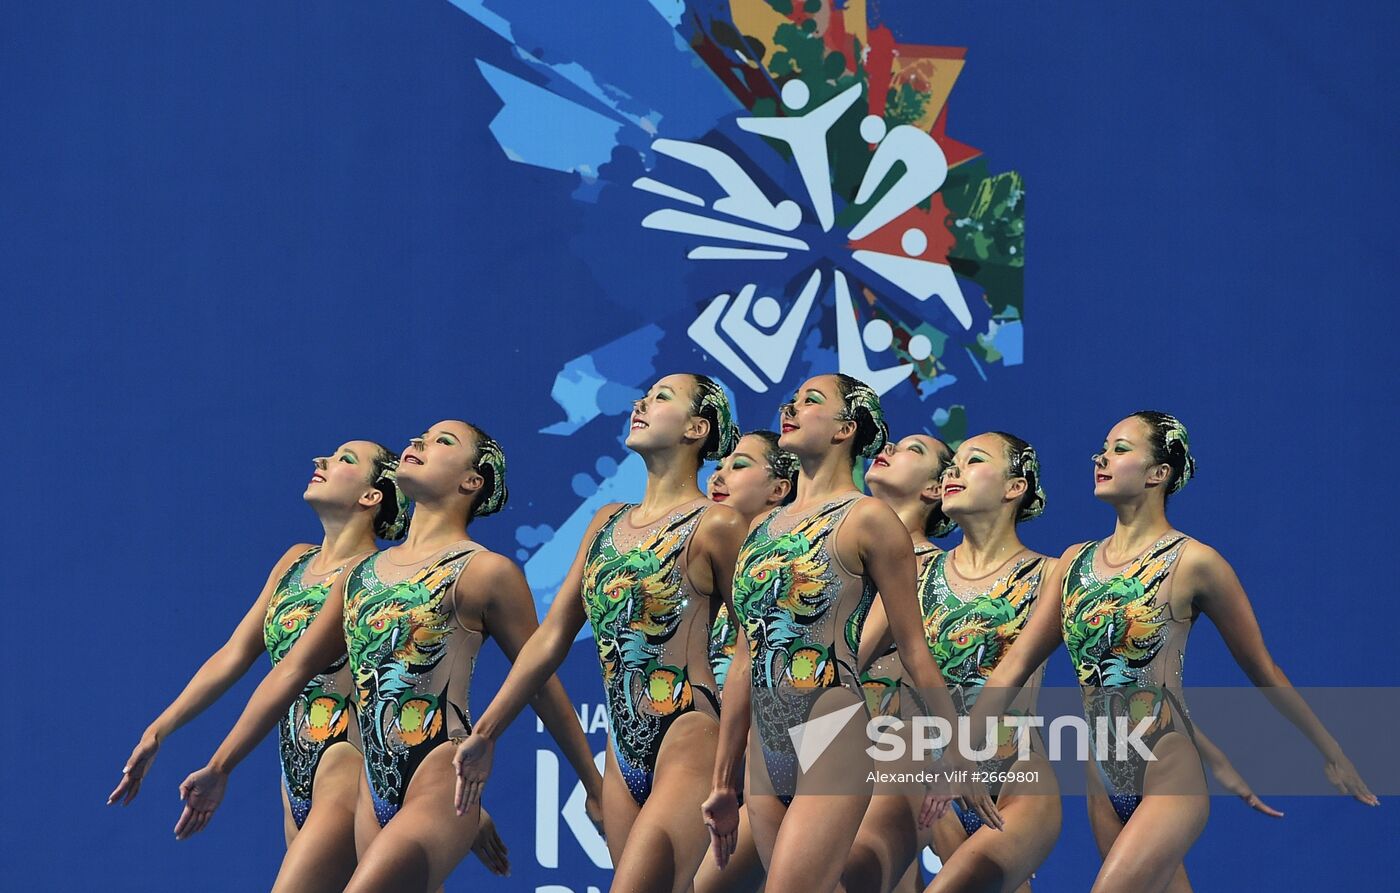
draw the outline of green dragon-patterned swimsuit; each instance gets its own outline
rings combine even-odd
[[[1086,543],[1074,556],[1064,579],[1061,615],[1063,637],[1079,678],[1087,717],[1094,728],[1100,717],[1106,718],[1111,736],[1123,717],[1131,730],[1146,716],[1152,720],[1140,738],[1149,749],[1163,736],[1173,731],[1194,734],[1181,694],[1185,644],[1194,618],[1174,618],[1169,599],[1169,578],[1189,537],[1172,531],[1116,573],[1097,569],[1102,542]],[[1097,761],[1105,788],[1121,821],[1125,823],[1141,802],[1147,765],[1131,746],[1126,748],[1128,758]]]
[[[710,502],[703,500],[688,504],[638,531],[625,522],[634,506],[625,504],[615,511],[588,546],[581,585],[582,600],[596,641],[609,710],[611,742],[619,769],[636,803],[644,804],[651,790],[657,759],[666,732],[680,716],[698,710],[718,718],[719,706],[708,658],[709,600],[694,594],[685,575],[689,541]]]
[[[315,775],[322,756],[332,744],[350,739],[353,729],[351,696],[353,691],[346,659],[342,657],[311,679],[278,722],[279,748],[284,784],[296,826],[300,829],[309,814]],[[306,586],[303,577],[321,547],[312,547],[296,559],[280,578],[269,600],[263,626],[264,644],[274,666],[281,661],[318,615],[332,586],[345,566],[337,567],[315,584]]]
[[[943,675],[960,715],[969,715],[987,679],[1016,640],[1030,618],[1048,560],[1040,555],[1017,559],[1007,571],[986,588],[955,586],[948,578],[949,553],[940,553],[931,560],[920,578],[918,587],[925,637]],[[1014,727],[1003,725],[999,730],[996,753],[979,768],[998,774],[1015,762],[1020,741]],[[1037,692],[1044,669],[1043,665],[1035,670],[1007,713],[1023,716],[1033,712]],[[983,824],[975,812],[954,805],[966,833],[970,836]]]
[[[381,553],[373,554],[354,568],[347,579],[344,624],[350,671],[354,678],[367,777],[378,823],[385,826],[401,807],[412,776],[428,753],[445,741],[468,737],[471,725],[468,700],[470,682],[483,634],[461,624],[456,614],[455,585],[467,562],[483,548],[474,543],[463,543],[398,582],[385,581],[376,571]]]
[[[796,787],[797,761],[788,730],[806,721],[812,700],[802,694],[842,686],[859,696],[862,691],[857,667],[861,631],[875,596],[874,584],[844,568],[831,541],[846,516],[862,495],[855,493],[830,501],[798,518],[789,518],[789,507],[776,508],[748,536],[737,559],[733,593],[734,606],[749,642],[754,693],[764,699],[762,707],[755,699],[755,721],[768,775],[780,799],[788,803]]]

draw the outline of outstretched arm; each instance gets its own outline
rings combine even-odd
[[[609,503],[596,514],[585,535],[568,574],[559,589],[545,619],[518,650],[507,678],[474,727],[471,735],[460,744],[454,759],[458,779],[455,799],[459,815],[478,802],[490,772],[495,743],[524,707],[543,693],[547,683],[566,657],[575,637],[586,620],[581,594],[583,571],[588,549],[601,527],[618,507]],[[541,715],[541,720],[552,721],[552,717]]]
[[[1368,805],[1378,805],[1378,798],[1369,790],[1340,746],[1315,715],[1268,652],[1251,605],[1232,567],[1213,549],[1199,542],[1190,542],[1183,553],[1180,572],[1193,601],[1214,623],[1235,659],[1252,683],[1261,688],[1274,706],[1309,739],[1324,757],[1326,776],[1337,789]]]
[[[108,805],[120,801],[126,806],[134,800],[162,742],[172,733],[196,717],[221,697],[239,679],[245,674],[264,650],[263,625],[270,596],[277,582],[289,566],[311,546],[302,543],[289,549],[273,568],[259,595],[225,644],[206,660],[177,697],[146,729],[125,765],[122,780],[108,798]]]
[[[533,596],[524,575],[514,563],[503,556],[492,553],[479,557],[470,567],[474,572],[468,584],[478,591],[490,592],[485,621],[486,631],[497,641],[508,660],[517,662],[528,642],[540,628],[536,616]],[[601,778],[576,713],[561,682],[556,675],[550,675],[530,703],[577,773],[592,804],[591,812],[600,810],[602,792]]]
[[[345,653],[346,647],[342,625],[345,575],[340,575],[317,616],[290,651],[273,669],[257,688],[235,725],[206,766],[187,777],[179,788],[186,805],[175,830],[177,838],[183,839],[203,829],[220,803],[230,773],[270,731],[310,680]]]

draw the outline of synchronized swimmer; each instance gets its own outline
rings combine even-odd
[[[133,801],[164,739],[219,699],[265,651],[273,666],[208,764],[184,779],[178,838],[202,831],[221,802],[231,771],[275,727],[278,733],[287,850],[274,891],[436,891],[469,850],[498,875],[508,872],[507,852],[482,804],[497,742],[528,702],[583,780],[588,814],[604,834],[614,867],[613,891],[791,893],[917,890],[919,851],[931,846],[944,864],[927,891],[1028,891],[1059,837],[1062,801],[1040,736],[1009,719],[1033,713],[1046,660],[1064,642],[1082,689],[1085,718],[1111,729],[1136,719],[1149,756],[1090,760],[1089,817],[1103,861],[1093,891],[1190,891],[1183,859],[1207,823],[1206,771],[1258,811],[1275,816],[1186,712],[1182,675],[1187,637],[1199,616],[1212,620],[1245,673],[1320,752],[1332,786],[1370,806],[1378,803],[1342,750],[1272,659],[1241,583],[1219,553],[1168,523],[1165,503],[1194,477],[1196,463],[1184,424],[1164,412],[1135,412],[1112,427],[1092,462],[1094,492],[1118,517],[1109,537],[1072,546],[1056,559],[1026,548],[1017,527],[1046,510],[1037,450],[1016,435],[990,431],[951,445],[919,433],[892,442],[878,395],[864,383],[840,373],[810,378],[778,410],[781,431],[738,432],[725,390],[702,374],[661,377],[632,406],[626,443],[648,469],[640,501],[599,508],[543,623],[519,566],[472,539],[471,523],[501,510],[508,497],[504,449],[477,425],[449,419],[411,440],[402,457],[371,441],[351,441],[316,462],[304,498],[322,522],[322,542],[288,548],[234,633],[141,736],[108,803]],[[930,715],[967,732],[929,759],[910,759],[871,783],[866,739],[851,722],[811,760],[787,732],[798,724],[862,709],[871,717]],[[610,722],[601,776],[556,671],[586,622],[593,633]],[[468,700],[476,655],[493,638],[514,667],[474,722]],[[888,783],[901,775],[958,780],[914,787]],[[825,785],[840,772],[865,783],[835,792]],[[703,492],[697,476],[706,461],[718,463]]]

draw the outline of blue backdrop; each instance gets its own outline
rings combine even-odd
[[[1174,521],[1229,557],[1252,596],[1274,656],[1298,685],[1400,685],[1383,625],[1394,590],[1378,564],[1396,542],[1390,450],[1399,435],[1392,367],[1397,124],[1387,109],[1398,15],[1393,4],[1248,3],[1113,7],[1097,4],[872,4],[868,15],[903,45],[967,48],[939,145],[953,161],[959,141],[982,151],[987,175],[1019,173],[1029,251],[1023,290],[989,318],[1004,287],[954,265],[975,317],[965,330],[938,299],[920,303],[851,260],[849,246],[803,217],[804,261],[690,262],[690,241],[639,224],[647,213],[681,204],[627,185],[645,174],[690,191],[682,166],[648,148],[654,136],[711,145],[737,158],[767,195],[809,201],[790,162],[735,123],[748,112],[689,48],[704,45],[724,4],[635,0],[610,5],[423,0],[389,5],[247,2],[236,4],[6,4],[0,34],[0,207],[10,515],[24,522],[11,539],[9,596],[4,871],[16,889],[245,890],[270,883],[283,850],[274,747],[265,744],[235,775],[228,798],[206,833],[176,844],[177,782],[206,759],[252,689],[251,678],[164,746],[143,794],[128,810],[102,807],[138,734],[233,627],[286,545],[318,536],[314,516],[298,500],[310,458],[354,437],[398,445],[436,419],[467,416],[489,428],[510,454],[512,504],[472,533],[525,563],[543,608],[577,541],[569,520],[610,494],[641,495],[620,441],[622,406],[657,372],[707,370],[734,390],[744,428],[770,424],[776,402],[806,370],[856,362],[838,337],[837,268],[863,283],[858,317],[893,329],[892,355],[860,362],[917,366],[889,395],[895,432],[1010,429],[1039,446],[1051,509],[1022,533],[1043,552],[1109,531],[1112,513],[1092,499],[1087,459],[1114,420],[1145,406],[1174,412],[1189,424],[1202,473],[1172,507]],[[1200,890],[1366,885],[1398,870],[1394,805],[1372,811],[1338,798],[1282,798],[1287,818],[1274,822],[1222,798],[1187,864]],[[565,808],[575,780],[528,716],[511,731],[487,795],[516,864],[508,882],[465,863],[448,886],[607,888]],[[710,298],[751,284],[789,309],[812,270],[824,278],[794,363],[761,394],[686,334]],[[1068,801],[1064,831],[1036,889],[1087,890],[1098,862],[1080,804]],[[579,643],[563,675],[601,751],[600,688],[591,642]],[[1243,677],[1211,627],[1192,637],[1189,682],[1243,685]],[[489,648],[473,689],[482,706],[506,669]],[[1051,659],[1050,682],[1072,681],[1062,653]]]

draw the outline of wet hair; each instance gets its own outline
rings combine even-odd
[[[834,373],[838,389],[846,407],[843,419],[856,422],[856,433],[852,440],[853,457],[873,458],[884,447],[890,435],[878,395],[870,386],[844,373]]]
[[[472,507],[471,518],[487,516],[498,512],[505,506],[509,495],[506,480],[506,462],[504,453],[499,443],[480,427],[470,422],[465,422],[476,435],[476,457],[473,466],[482,476],[484,481],[479,497]]]
[[[728,397],[718,383],[707,376],[696,373],[688,373],[695,383],[695,390],[690,409],[691,415],[698,415],[710,422],[710,433],[701,448],[700,461],[718,460],[727,456],[734,450],[740,437],[738,429],[733,420],[733,413]]]
[[[925,523],[924,530],[927,537],[934,538],[940,538],[948,535],[957,529],[957,523],[943,511],[941,500],[938,505],[933,509]],[[939,457],[939,465],[934,477],[940,479],[943,471],[951,465],[954,453],[945,443],[938,441],[945,451],[945,455]]]
[[[795,500],[797,478],[800,466],[796,455],[778,446],[779,435],[771,430],[757,429],[746,433],[742,436],[754,436],[760,438],[765,444],[765,460],[773,477],[789,481],[790,488],[782,504],[787,504]]]
[[[1046,503],[1046,496],[1042,486],[1037,452],[1029,443],[1020,438],[1005,432],[997,431],[992,433],[1004,441],[1010,476],[1026,478],[1027,489],[1018,508],[1015,520],[1019,523],[1036,517],[1043,513]]]
[[[409,500],[397,483],[396,475],[400,459],[399,455],[381,444],[372,442],[377,451],[372,460],[371,485],[383,495],[373,522],[375,536],[387,541],[398,541],[406,535],[410,521]]]
[[[1151,431],[1149,441],[1153,454],[1153,463],[1167,463],[1171,469],[1164,498],[1181,490],[1195,474],[1196,462],[1192,454],[1187,429],[1175,416],[1155,411],[1138,411],[1129,417],[1141,419]]]

